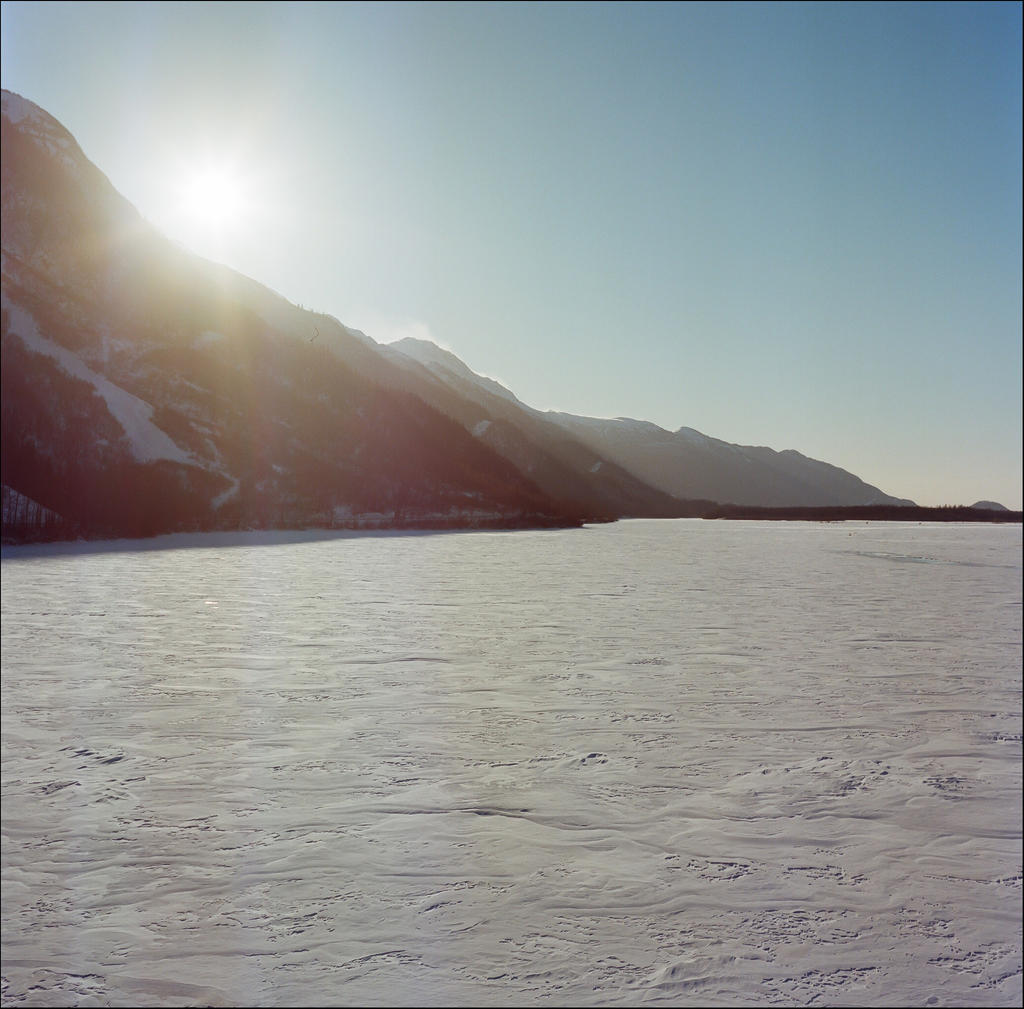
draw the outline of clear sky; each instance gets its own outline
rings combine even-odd
[[[165,233],[202,254],[224,261],[306,307],[325,311],[385,342],[403,335],[428,335],[535,407],[688,426],[729,441],[793,449],[847,468],[888,492],[932,505],[990,499],[1021,508],[1022,337],[1021,292],[1021,5],[1009,4],[215,4],[2,3],[2,81],[61,120],[120,191]]]

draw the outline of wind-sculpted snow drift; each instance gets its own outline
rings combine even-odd
[[[254,281],[181,250],[149,226],[83,153],[68,131],[31,101],[3,91],[3,484],[61,517],[73,535],[141,535],[181,529],[379,525],[573,525],[585,519],[698,514],[702,499],[778,505],[900,503],[849,474],[798,455],[729,445],[705,438],[697,455],[656,426],[540,413],[436,346],[407,340],[387,347],[325,315],[301,309]]]

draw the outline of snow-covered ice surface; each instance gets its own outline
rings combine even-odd
[[[404,535],[226,535],[114,544],[6,549],[3,555],[3,1004],[283,1005],[324,1004],[1018,1005],[1021,997],[1021,528],[1017,526],[672,522],[637,521],[573,531]]]

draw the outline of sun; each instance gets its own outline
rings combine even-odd
[[[238,172],[225,165],[208,165],[186,174],[181,187],[181,209],[194,226],[204,230],[221,233],[242,223],[247,209],[247,201],[243,179]]]
[[[268,232],[279,218],[281,203],[274,199],[274,175],[268,169],[266,159],[258,159],[242,146],[217,147],[183,143],[163,161],[161,205],[153,220],[170,238],[196,254],[216,261],[238,265],[264,245]]]

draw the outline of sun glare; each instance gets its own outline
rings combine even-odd
[[[204,145],[181,144],[166,160],[166,173],[163,177],[164,204],[153,221],[171,238],[193,252],[222,262],[230,261],[238,268],[245,260],[245,254],[262,245],[274,213],[273,186],[265,161],[256,159],[243,149],[214,150]]]
[[[246,210],[246,202],[241,179],[231,169],[217,166],[200,169],[188,176],[182,187],[182,208],[194,225],[213,230],[221,231],[241,222]]]

